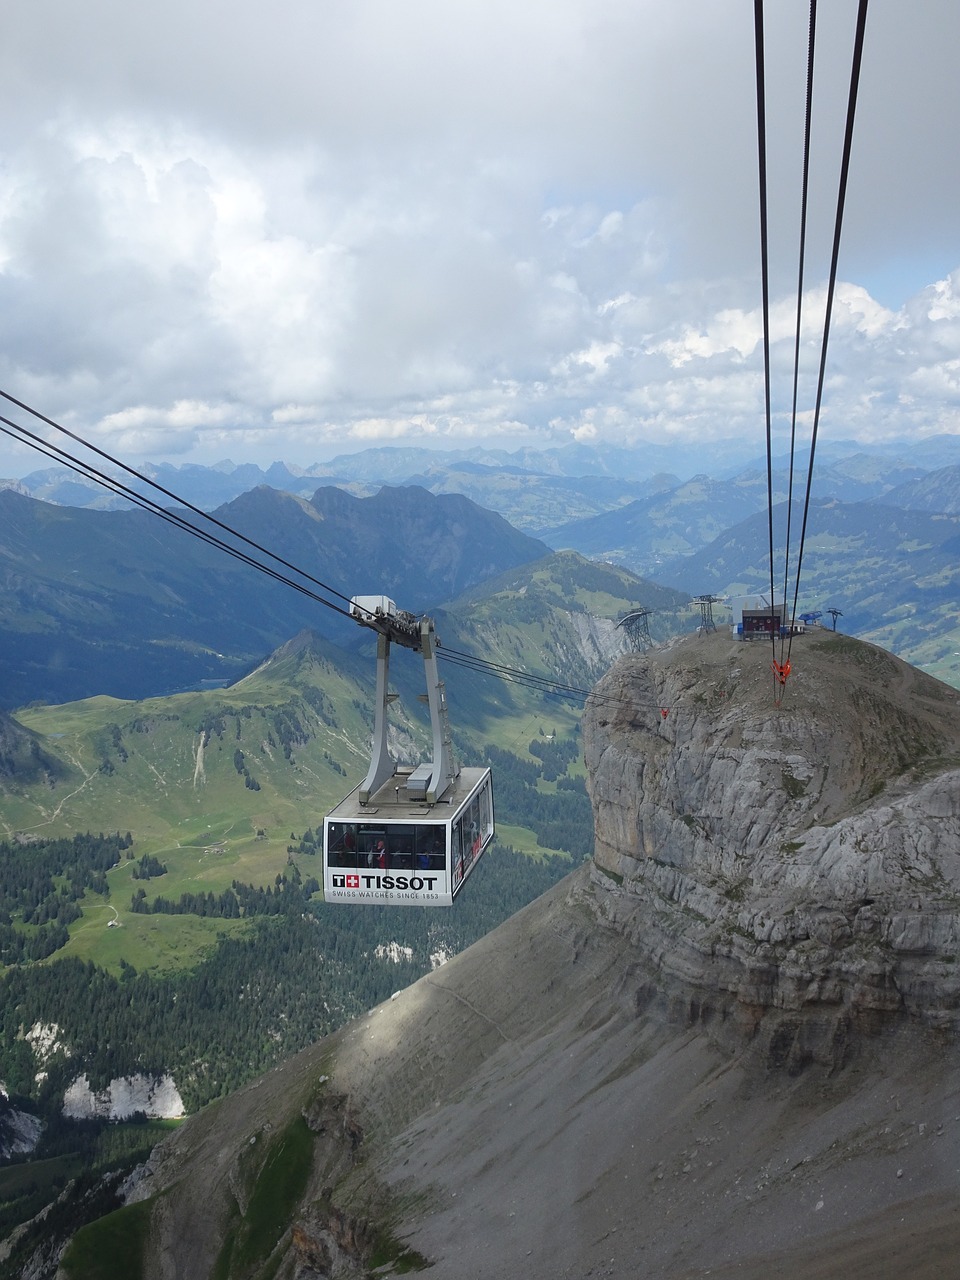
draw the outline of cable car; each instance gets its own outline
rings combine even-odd
[[[375,721],[370,765],[364,781],[325,816],[323,838],[323,891],[326,902],[365,905],[450,906],[492,840],[495,831],[491,769],[459,767],[453,754],[444,687],[437,668],[434,620],[401,611],[385,596],[359,596],[351,600],[350,612],[357,622],[378,631]],[[414,767],[395,763],[387,743],[388,706],[395,696],[388,693],[390,642],[420,651],[425,665],[433,744],[433,760]]]

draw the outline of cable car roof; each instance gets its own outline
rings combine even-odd
[[[328,820],[340,822],[362,822],[374,819],[394,822],[445,823],[453,818],[489,772],[488,768],[474,767],[462,767],[458,776],[435,805],[429,805],[421,798],[408,796],[405,784],[414,770],[401,767],[370,798],[369,803],[361,804],[359,799],[360,785],[327,814]]]

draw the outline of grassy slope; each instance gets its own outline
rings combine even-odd
[[[98,698],[59,707],[32,708],[19,714],[20,721],[43,736],[47,746],[72,765],[72,780],[52,790],[38,785],[3,797],[2,816],[5,834],[59,835],[77,830],[129,830],[136,835],[131,857],[109,872],[110,901],[88,894],[82,919],[73,924],[68,952],[114,969],[122,958],[141,969],[179,965],[215,942],[218,933],[243,928],[243,923],[194,917],[138,916],[128,910],[132,893],[138,888],[176,900],[183,892],[220,892],[236,880],[267,885],[285,868],[290,837],[318,824],[327,808],[362,776],[364,764],[356,743],[369,737],[358,702],[365,691],[351,678],[317,655],[303,653],[281,659],[229,689],[135,702]],[[292,745],[286,759],[276,723],[280,714],[295,715],[306,740]],[[169,868],[166,875],[147,881],[133,880],[134,860],[150,852]],[[237,750],[243,751],[243,765],[261,789],[251,790],[234,764]],[[322,690],[333,713],[320,714],[309,702]],[[121,928],[106,928],[116,909]]]

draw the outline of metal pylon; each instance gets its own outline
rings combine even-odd
[[[617,628],[622,627],[635,650],[639,652],[644,652],[654,644],[649,631],[648,619],[652,611],[642,608],[625,615],[617,624]]]
[[[713,604],[722,602],[722,598],[714,595],[706,594],[693,598],[692,605],[699,605],[701,613],[701,619],[699,633],[716,632],[716,626],[713,616],[712,608]]]

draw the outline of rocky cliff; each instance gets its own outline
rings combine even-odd
[[[596,817],[596,864],[623,886],[604,908],[655,969],[650,999],[696,1003],[701,1018],[734,1018],[739,1032],[765,1032],[771,1054],[793,1069],[812,1059],[840,1066],[857,1033],[907,1015],[919,1025],[956,1032],[960,994],[960,694],[874,647],[825,632],[795,642],[794,666],[778,708],[768,644],[733,642],[715,634],[690,641],[652,661],[624,659],[600,686],[584,725],[585,753]]]
[[[143,1277],[354,1277],[430,1267],[431,1279],[601,1277],[942,1277],[960,1249],[960,1057],[956,1032],[960,709],[956,694],[876,649],[826,634],[797,640],[784,700],[777,708],[768,650],[713,634],[646,658],[623,658],[597,688],[584,718],[584,744],[597,827],[596,860],[477,945],[355,1023],[185,1124],[155,1155],[112,1231],[134,1223],[143,1243]]]

